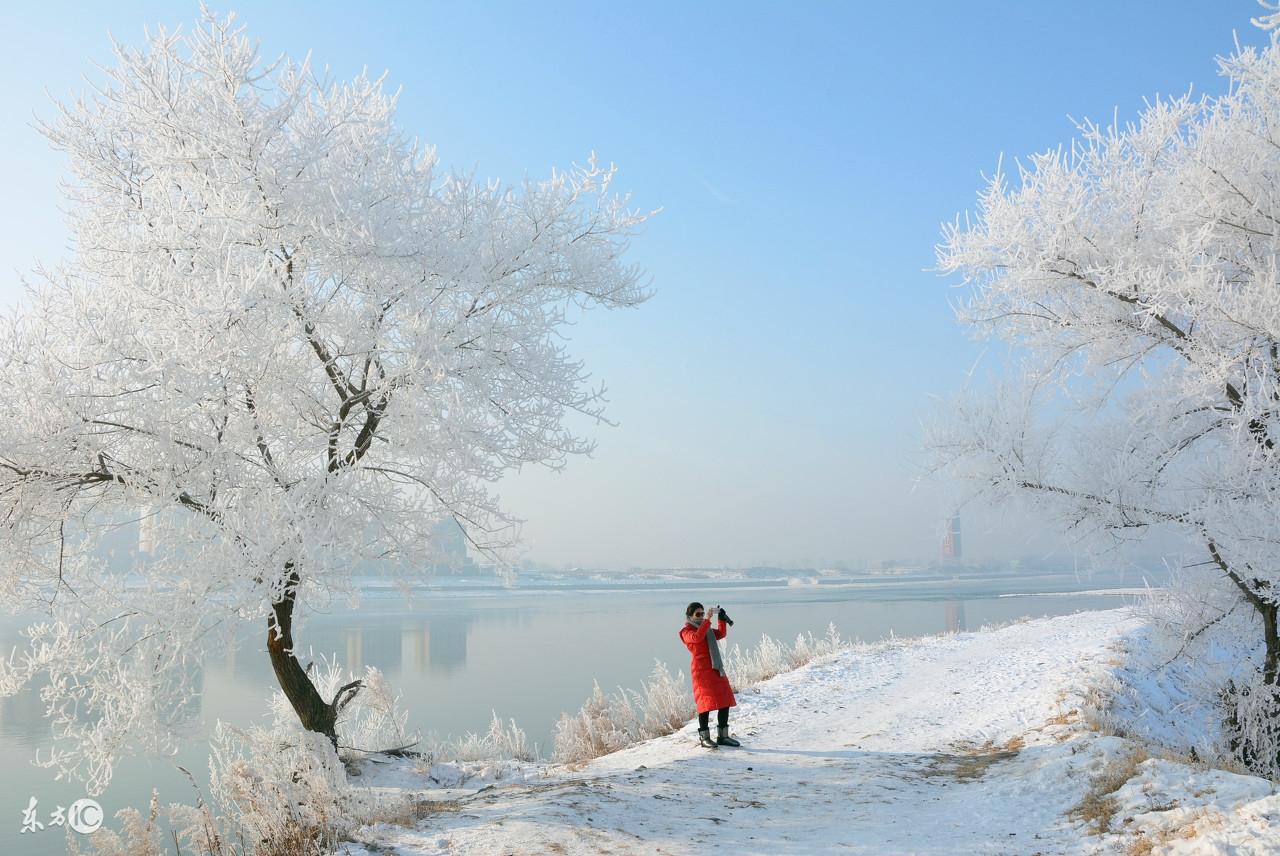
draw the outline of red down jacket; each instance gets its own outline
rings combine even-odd
[[[690,670],[694,697],[698,713],[736,706],[736,701],[729,680],[713,668],[706,636],[710,631],[710,622],[704,619],[703,623],[695,628],[686,622],[680,631],[680,637],[692,655]],[[720,620],[714,631],[717,640],[725,639],[727,632],[725,621]],[[722,649],[722,657],[726,652]]]

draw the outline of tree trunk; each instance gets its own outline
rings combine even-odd
[[[294,644],[292,634],[292,619],[300,577],[293,566],[289,564],[287,581],[283,598],[272,605],[273,615],[268,621],[267,648],[279,685],[306,729],[326,735],[337,750],[336,722],[338,713],[335,703],[325,702],[294,654]]]
[[[1265,642],[1266,646],[1264,662],[1264,684],[1271,686],[1276,685],[1280,676],[1280,638],[1277,627],[1277,615],[1279,607],[1273,601],[1263,606],[1257,606],[1263,620]]]
[[[1280,678],[1280,637],[1278,633],[1277,620],[1280,604],[1276,600],[1270,582],[1258,579],[1248,580],[1227,564],[1212,538],[1207,538],[1207,547],[1212,560],[1239,590],[1245,599],[1256,611],[1263,623],[1265,650],[1263,673],[1265,686],[1275,686]],[[1243,568],[1250,570],[1247,564]]]

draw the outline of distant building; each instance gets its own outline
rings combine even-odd
[[[466,536],[460,524],[450,516],[438,522],[433,527],[431,537],[431,548],[433,559],[430,570],[437,575],[451,575],[472,574],[478,570],[468,554]]]
[[[942,558],[944,562],[959,562],[962,558],[961,527],[959,514],[955,514],[950,518],[947,531],[944,535],[942,545]]]

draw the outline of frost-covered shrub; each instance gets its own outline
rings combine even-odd
[[[639,735],[639,722],[629,697],[623,689],[607,697],[596,682],[591,696],[576,715],[562,714],[556,725],[554,736],[554,758],[561,763],[579,763],[622,749],[636,741]]]
[[[817,639],[811,634],[798,634],[794,646],[790,647],[767,636],[763,636],[755,648],[744,653],[737,644],[726,654],[726,666],[732,684],[738,689],[745,688],[801,666],[818,658],[835,652],[847,646],[833,624],[829,624],[826,636]]]
[[[641,721],[642,740],[671,733],[683,727],[692,715],[693,703],[691,687],[681,671],[673,675],[662,661],[657,661],[648,678],[642,685],[640,692],[633,695],[633,700],[638,710]]]
[[[199,800],[196,806],[172,804],[162,812],[154,797],[148,818],[131,808],[120,811],[121,831],[100,830],[89,840],[96,856],[159,856],[162,833],[156,819],[163,816],[185,852],[213,856],[321,856],[330,852],[346,831],[375,818],[403,813],[403,799],[349,787],[343,762],[326,736],[303,729],[283,693],[275,690],[269,702],[271,725],[242,729],[218,722],[211,742],[209,801]],[[417,742],[417,737],[406,732],[407,713],[399,708],[400,697],[377,669],[371,667],[362,672],[360,691],[343,710],[336,727],[343,754],[354,759],[373,751],[404,748]],[[353,678],[332,660],[322,659],[312,676],[319,692],[330,698]],[[518,751],[524,736],[512,725],[512,733],[502,732],[501,751]]]
[[[210,804],[200,800],[196,806],[172,804],[163,813],[170,826],[169,834],[182,852],[216,856],[324,856],[332,851],[345,832],[376,812],[368,797],[348,789],[343,765],[326,736],[301,729],[263,728],[238,729],[218,722],[211,745],[210,768]],[[118,812],[121,831],[100,830],[88,839],[94,856],[159,856],[167,851],[161,843],[165,838],[158,821],[162,814],[154,793],[148,817],[131,808]]]
[[[215,730],[210,759],[211,800],[222,808],[235,831],[243,833],[245,840],[257,842],[257,856],[312,851],[319,854],[334,846],[350,821],[345,772],[341,761],[326,736],[299,728],[294,730],[252,728],[241,730],[219,723]],[[203,830],[182,832],[200,834]]]
[[[438,762],[498,762],[511,760],[525,762],[533,761],[537,755],[536,748],[529,745],[526,733],[519,727],[514,719],[502,720],[495,711],[487,731],[482,734],[467,732],[462,737],[444,741],[430,737],[420,751],[422,766],[429,767]]]
[[[514,719],[509,719],[505,724],[494,711],[487,737],[487,742],[494,746],[500,758],[521,761],[532,761],[536,755],[536,750],[528,745],[527,737],[523,729],[519,728]]]
[[[148,815],[144,816],[135,808],[126,808],[115,813],[121,824],[120,833],[107,829],[100,829],[91,835],[90,842],[95,856],[160,856],[164,855],[163,831],[158,822],[160,814],[158,792],[153,790]],[[67,841],[69,856],[77,856],[81,853],[75,837],[68,832]]]
[[[744,653],[736,643],[726,654],[726,667],[732,684],[738,688],[743,688],[755,682],[768,679],[791,669],[792,665],[791,652],[786,645],[764,634],[754,649]]]
[[[562,714],[557,724],[554,741],[554,759],[562,763],[578,763],[613,752],[637,742],[672,733],[682,727],[696,712],[690,687],[681,671],[673,676],[664,663],[655,660],[655,666],[639,691],[622,689],[606,697],[597,682],[591,696],[576,715]]]
[[[825,636],[816,639],[811,633],[798,634],[792,658],[796,661],[796,667],[837,652],[848,647],[848,643],[841,637],[834,623],[829,623]]]

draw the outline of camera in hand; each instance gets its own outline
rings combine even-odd
[[[717,606],[718,613],[720,618],[728,625],[733,627],[734,623],[733,620],[728,616],[725,610],[721,607]]]

